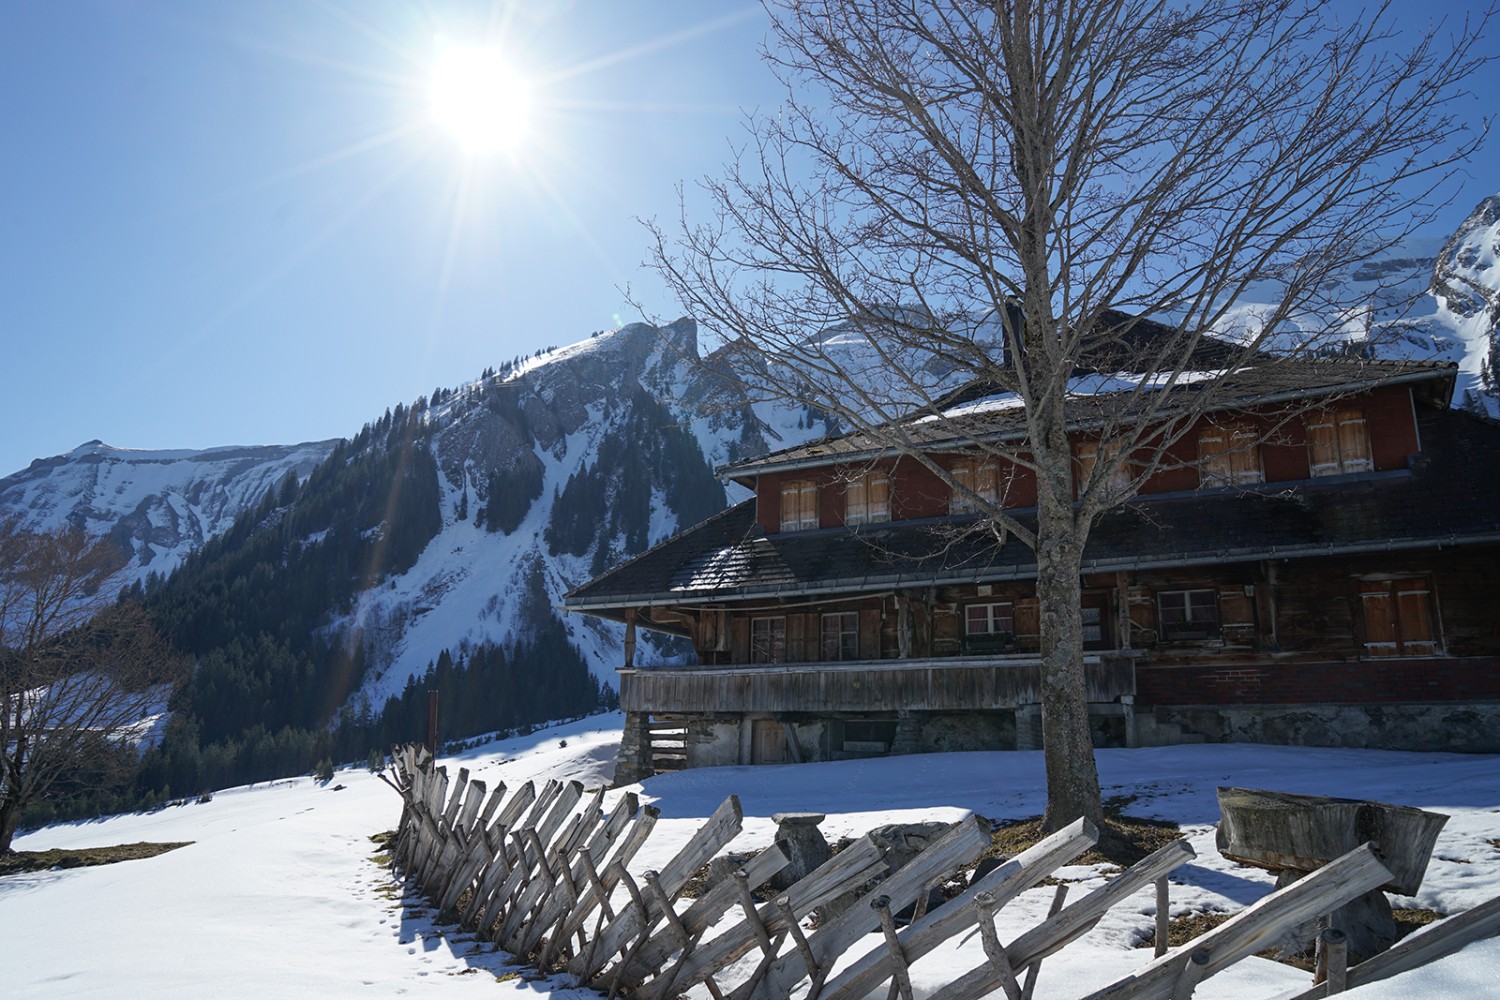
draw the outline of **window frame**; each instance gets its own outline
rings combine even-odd
[[[1015,601],[999,601],[985,602],[981,601],[965,604],[964,623],[964,637],[987,635],[1015,635],[1014,617],[1015,613]],[[972,626],[974,619],[971,612],[981,609],[985,610],[985,623],[988,627],[983,631],[973,631]],[[1005,613],[1003,617],[996,614],[994,609],[1005,608]],[[1006,623],[1004,628],[994,627],[1001,621]]]
[[[751,618],[750,629],[750,663],[755,664],[781,664],[786,662],[787,644],[787,619],[785,615],[778,616],[757,616]],[[757,634],[763,630],[767,634],[763,637]]]
[[[1218,591],[1211,587],[1190,587],[1157,591],[1155,595],[1158,630],[1162,641],[1172,641],[1171,631],[1176,631],[1180,637],[1184,633],[1203,632],[1202,638],[1221,638],[1223,628]],[[1168,621],[1164,599],[1182,597],[1180,611],[1183,617],[1176,621]],[[1207,600],[1195,608],[1193,595],[1207,595]],[[1211,618],[1195,616],[1195,610],[1201,613],[1211,611]],[[1200,628],[1182,627],[1200,625]]]
[[[819,650],[823,661],[830,662],[858,660],[860,656],[859,643],[859,612],[824,612],[820,617]],[[829,656],[831,638],[835,655]],[[835,625],[837,629],[831,633],[829,625]],[[846,651],[846,642],[849,655],[844,655]]]

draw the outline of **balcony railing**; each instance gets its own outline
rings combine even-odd
[[[1035,655],[1025,655],[711,667],[627,669],[620,671],[620,699],[623,710],[666,715],[678,713],[955,711],[1012,708],[1040,702],[1040,661]],[[1089,702],[1112,702],[1135,691],[1134,663],[1125,656],[1090,656],[1084,661]]]

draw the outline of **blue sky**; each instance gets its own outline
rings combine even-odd
[[[680,0],[581,0],[500,5],[484,0],[52,0],[0,6],[0,345],[0,476],[95,438],[129,449],[297,442],[352,434],[387,407],[474,378],[485,367],[637,318],[620,290],[627,285],[655,312],[672,317],[676,308],[641,265],[646,241],[637,217],[674,217],[678,185],[718,171],[739,136],[743,110],[774,107],[781,91],[756,54],[766,23],[758,5]],[[429,119],[428,88],[434,60],[443,47],[488,37],[507,41],[536,100],[527,141],[513,153],[474,159]],[[1449,228],[1497,184],[1493,172],[1479,166],[1449,212]],[[1422,5],[1423,18],[1468,6],[1450,1]],[[1491,110],[1482,100],[1461,110],[1476,117]],[[1475,89],[1500,94],[1493,78]]]

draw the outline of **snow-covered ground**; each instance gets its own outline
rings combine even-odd
[[[400,811],[397,795],[364,769],[349,769],[326,788],[304,778],[219,792],[211,802],[40,830],[17,838],[22,851],[149,841],[194,841],[192,845],[145,861],[0,878],[0,997],[387,997],[597,996],[557,978],[528,979],[491,948],[449,928],[437,928],[418,899],[403,900],[388,871],[372,860],[371,834],[394,827]],[[1500,835],[1500,757],[1232,745],[1100,751],[1106,795],[1136,795],[1129,812],[1178,820],[1199,857],[1176,873],[1172,909],[1239,909],[1271,891],[1270,875],[1227,862],[1214,851],[1215,786],[1223,784],[1370,798],[1450,813],[1419,897],[1395,902],[1453,913],[1500,894],[1500,850],[1488,841]],[[828,813],[822,828],[831,840],[887,822],[959,818],[972,811],[996,819],[1035,815],[1043,803],[1039,753],[972,753],[777,767],[700,769],[650,779],[641,791],[663,811],[657,832],[634,865],[659,867],[730,792],[741,796],[746,824],[730,850],[755,850],[772,840],[774,812],[804,810]],[[603,716],[484,746],[444,761],[489,782],[566,777],[597,787],[611,776],[621,718]],[[1149,890],[1109,913],[1090,934],[1044,962],[1037,998],[1076,998],[1150,961],[1150,951],[1133,947],[1151,928],[1153,903]],[[1471,946],[1437,965],[1352,992],[1358,1000],[1500,997],[1499,938]],[[1306,987],[1306,973],[1250,958],[1198,988],[1202,1000],[1263,1000]],[[984,959],[975,933],[916,964],[913,977],[924,994]],[[1002,941],[1041,919],[1053,890],[1038,888],[1001,910]],[[1065,874],[1081,881],[1072,898],[1101,883],[1099,870],[1074,867]]]

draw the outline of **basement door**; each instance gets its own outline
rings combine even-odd
[[[783,724],[774,720],[754,720],[752,724],[751,764],[785,764],[790,763]]]

